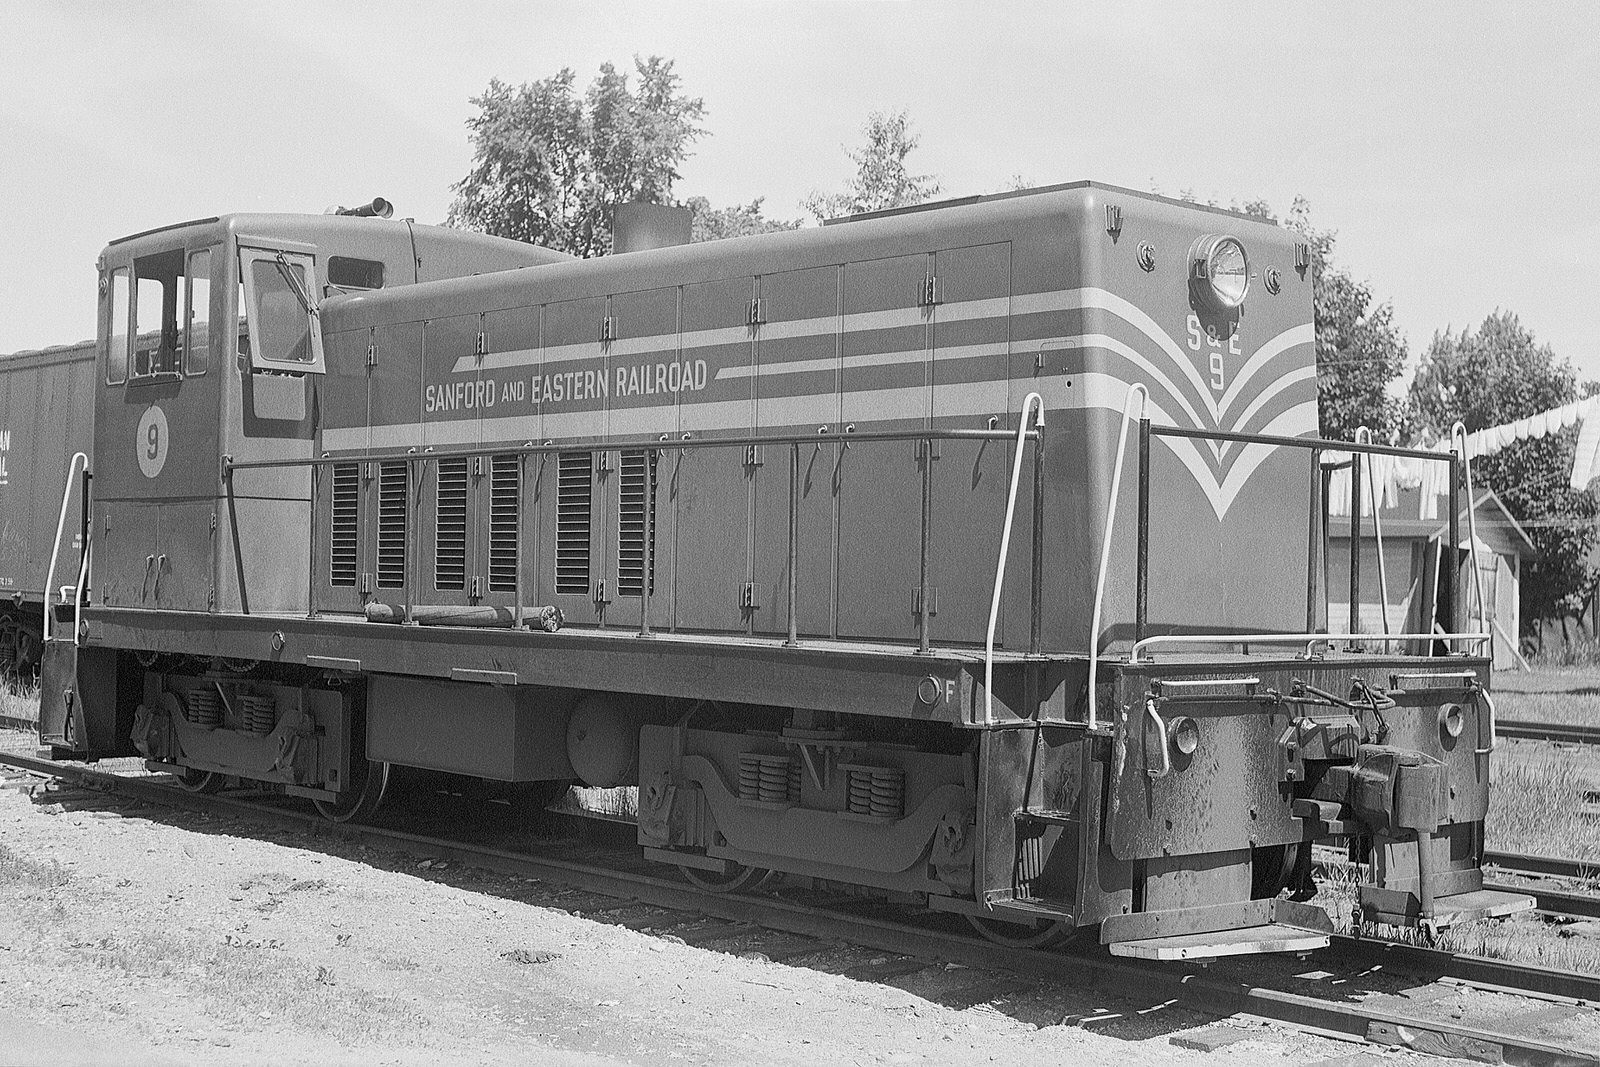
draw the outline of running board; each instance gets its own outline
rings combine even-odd
[[[1107,944],[1112,955],[1162,961],[1211,959],[1224,956],[1270,953],[1303,953],[1329,945],[1333,931],[1332,921],[1322,908],[1279,898],[1107,917],[1102,926],[1101,942]]]
[[[1536,909],[1536,900],[1531,894],[1496,890],[1479,889],[1434,898],[1431,924],[1440,928],[1478,919],[1503,917]],[[1420,903],[1415,893],[1365,885],[1360,888],[1360,905],[1363,920],[1400,926],[1416,926],[1422,924]]]

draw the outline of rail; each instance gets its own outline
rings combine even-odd
[[[1381,510],[1381,499],[1374,474],[1372,453],[1365,454],[1367,491],[1374,521],[1376,557],[1379,576],[1380,616],[1385,636],[1389,633],[1389,607],[1386,562],[1384,553]],[[1350,630],[1355,631],[1358,627],[1359,588],[1357,584],[1358,566],[1352,565],[1351,569]],[[1356,431],[1354,442],[1372,444],[1372,433],[1369,427],[1361,426]],[[1360,477],[1356,465],[1352,462],[1352,477]],[[1352,534],[1352,544],[1359,550],[1358,540]],[[1385,652],[1389,651],[1389,643],[1385,641]]]
[[[1148,551],[1148,479],[1145,475],[1148,464],[1149,421],[1146,416],[1148,389],[1141,383],[1132,383],[1125,396],[1102,542],[1088,645],[1089,650],[1088,699],[1088,730],[1098,729],[1098,675],[1100,632],[1104,595],[1125,454],[1128,427],[1134,398],[1140,397],[1141,452],[1139,553],[1141,578],[1136,594],[1138,616],[1143,618],[1147,587],[1142,578]]]
[[[992,722],[994,643],[1022,466],[1024,436],[1027,431],[1029,413],[1034,412],[1034,431],[1037,435],[1044,427],[1043,397],[1038,392],[1030,392],[1024,399],[1019,417],[1012,472],[986,631],[985,654],[985,696],[984,725]],[[1042,446],[1034,448],[1035,462],[1033,523],[1034,527],[1033,579],[1032,584],[1033,618],[1030,653],[1040,652],[1040,545],[1042,525]],[[922,593],[924,606],[928,595],[926,557],[924,551],[922,573]],[[924,517],[924,543],[928,524],[928,493],[923,495]],[[931,472],[931,461],[925,464],[925,471]],[[928,651],[924,642],[922,652]]]
[[[1409,640],[1483,643],[1491,638],[1482,632],[1396,634],[1371,635],[1355,633],[1361,506],[1360,464],[1354,457],[1384,455],[1449,463],[1448,539],[1451,546],[1460,543],[1459,514],[1461,470],[1468,462],[1464,446],[1443,454],[1426,450],[1374,444],[1369,441],[1335,442],[1318,439],[1152,425],[1148,419],[1140,418],[1140,528],[1137,542],[1134,644],[1135,651],[1157,643],[1307,643],[1309,648],[1317,643],[1341,639],[1354,645],[1377,640],[1388,642]],[[1311,503],[1308,532],[1306,630],[1300,634],[1286,633],[1259,635],[1166,635],[1158,639],[1147,639],[1148,619],[1149,528],[1148,499],[1150,471],[1149,437],[1171,437],[1265,445],[1307,450],[1312,454]],[[1325,501],[1321,454],[1333,450],[1352,453],[1351,506],[1351,565],[1352,577],[1351,634],[1317,633],[1319,591],[1323,592],[1318,569],[1326,534],[1323,517]],[[1455,567],[1440,567],[1438,599],[1450,618],[1455,618]],[[1114,485],[1121,469],[1128,413],[1125,405],[1123,435],[1119,445]],[[1108,509],[1107,530],[1109,536],[1117,500],[1114,496]],[[1110,539],[1107,535],[1102,553],[1102,584]],[[1097,613],[1090,644],[1098,645],[1099,630]],[[1093,683],[1091,679],[1091,713],[1094,707]],[[1469,507],[1469,523],[1476,525]]]
[[[1453,424],[1451,431],[1452,446],[1459,442],[1460,454],[1463,458],[1467,491],[1467,510],[1469,533],[1469,554],[1471,560],[1476,604],[1480,626],[1487,624],[1486,606],[1483,595],[1481,572],[1479,568],[1475,517],[1476,509],[1466,431],[1463,423],[1458,421]],[[1457,544],[1453,536],[1453,548]]]
[[[372,451],[353,455],[238,461],[225,455],[222,470],[227,495],[232,502],[235,478],[241,471],[309,469],[312,475],[310,536],[317,537],[321,473],[334,465],[355,462],[406,462],[408,483],[415,486],[426,465],[454,457],[481,455],[486,451],[518,457],[524,486],[529,457],[576,451],[642,451],[648,456],[674,450],[789,447],[787,579],[789,589],[786,624],[788,646],[799,644],[799,492],[802,448],[912,441],[920,446],[923,457],[918,572],[918,653],[927,653],[933,643],[930,560],[934,482],[931,471],[936,441],[1014,442],[1017,447],[1005,526],[1002,532],[1001,566],[993,599],[998,600],[1005,555],[1009,547],[1022,450],[1027,442],[1033,442],[1035,457],[1035,501],[1031,549],[1035,576],[1030,648],[1039,652],[1041,616],[1038,593],[1043,551],[1042,434],[1043,402],[1035,392],[1025,401],[1018,429],[936,429],[856,431],[851,423],[843,433],[829,433],[826,426],[813,433],[768,434],[707,438],[657,436],[642,439],[525,443],[517,446]],[[657,489],[647,457],[643,505],[645,549],[638,634],[642,637],[652,636],[650,613],[653,512]],[[403,621],[413,623],[418,599],[413,578],[420,553],[416,541],[419,522],[407,523],[407,562]],[[512,625],[524,627],[524,569],[519,551]],[[319,614],[314,544],[307,590],[307,612],[313,616]],[[992,671],[993,628],[991,624],[987,654]],[[1028,414],[1037,407],[1034,427],[1028,426]],[[240,610],[249,615],[247,596]]]
[[[88,456],[83,451],[76,451],[70,459],[51,554],[44,585],[45,609],[43,614],[42,639],[47,643],[52,637],[54,606],[50,594],[54,587],[55,575],[59,559],[60,547],[75,480],[81,478],[83,482],[83,507],[87,507]],[[83,526],[83,539],[78,581],[73,588],[74,602],[74,644],[78,642],[81,631],[81,607],[83,586],[87,573],[89,547],[88,542],[89,527],[86,521]]]
[[[1392,634],[1329,633],[1307,634],[1278,633],[1258,634],[1170,634],[1151,636],[1135,642],[1129,653],[1128,665],[1138,665],[1142,651],[1159,644],[1242,644],[1266,644],[1307,645],[1307,657],[1314,645],[1342,641],[1355,643],[1406,640],[1442,640],[1483,643],[1489,640],[1490,634],[1481,632],[1437,633],[1427,634]]]

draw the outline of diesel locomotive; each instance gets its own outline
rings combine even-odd
[[[370,814],[398,767],[468,776],[540,804],[573,785],[638,785],[640,848],[703,887],[738,891],[781,871],[962,915],[997,941],[1039,945],[1085,929],[1120,954],[1171,960],[1319,947],[1334,929],[1313,880],[1312,844],[1339,844],[1364,865],[1356,918],[1428,929],[1532,906],[1528,897],[1483,890],[1481,867],[1494,731],[1488,664],[1453,560],[1407,634],[1357,633],[1360,571],[1351,567],[1350,623],[1329,616],[1328,469],[1389,451],[1446,463],[1452,546],[1466,457],[1318,439],[1310,250],[1293,231],[1238,214],[1088,182],[852,217],[807,230],[575,260],[547,249],[375,216],[238,214],[180,224],[111,242],[100,258],[92,447],[40,488],[60,517],[45,597],[40,737],[60,759],[136,754],[198,791],[248,783],[307,798],[333,820]]]

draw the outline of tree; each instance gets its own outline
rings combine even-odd
[[[1389,395],[1388,386],[1402,374],[1407,360],[1407,348],[1394,323],[1391,303],[1374,304],[1371,288],[1332,263],[1336,232],[1317,229],[1311,224],[1309,203],[1297,196],[1284,225],[1300,234],[1310,249],[1311,261],[1321,437],[1350,441],[1359,427],[1368,426],[1378,441],[1396,441],[1409,430],[1406,404]],[[1266,201],[1256,199],[1234,209],[1268,221],[1278,222]]]
[[[474,152],[473,170],[452,188],[456,194],[446,224],[539,244],[588,258],[610,251],[612,212],[618,204],[630,202],[668,203],[690,144],[705,132],[696,124],[704,115],[703,100],[683,95],[671,61],[655,55],[643,60],[634,57],[637,85],[630,90],[628,76],[606,62],[581,99],[575,94],[575,73],[567,67],[551,77],[514,87],[493,78],[484,93],[471,99],[479,113],[468,121]]]
[[[697,196],[688,198],[686,205],[693,213],[691,242],[695,243],[756,234],[798,229],[804,220],[786,220],[768,219],[762,215],[763,198],[757,197],[747,205],[737,205],[721,209],[711,208],[708,198]]]
[[[1593,382],[1580,386],[1570,361],[1559,360],[1548,344],[1540,345],[1512,312],[1495,311],[1476,331],[1435,333],[1410,386],[1410,399],[1420,419],[1440,437],[1447,437],[1455,420],[1471,432],[1523,418],[1592,394]],[[1577,433],[1575,426],[1555,435],[1513,442],[1498,451],[1472,460],[1475,484],[1493,487],[1514,517],[1529,524],[1527,530],[1539,552],[1537,564],[1522,573],[1521,593],[1524,618],[1530,621],[1578,611],[1594,587],[1596,574],[1587,559],[1596,537],[1594,522],[1600,510],[1592,493],[1572,489],[1568,483]]]
[[[813,191],[802,203],[802,207],[820,220],[923,203],[940,192],[940,184],[934,176],[909,174],[905,159],[919,144],[920,138],[910,132],[910,122],[905,110],[872,113],[863,129],[865,145],[846,153],[857,166],[856,176],[843,192],[827,195]]]

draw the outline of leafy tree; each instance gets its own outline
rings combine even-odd
[[[1471,432],[1523,418],[1592,394],[1594,382],[1580,386],[1571,363],[1557,357],[1548,344],[1540,345],[1512,312],[1495,311],[1476,331],[1435,333],[1412,382],[1409,395],[1421,421],[1443,438],[1457,419]],[[1524,618],[1530,621],[1578,611],[1594,586],[1596,574],[1587,559],[1596,539],[1595,521],[1600,509],[1592,492],[1571,489],[1568,479],[1578,432],[1575,426],[1552,436],[1522,440],[1472,461],[1475,484],[1493,487],[1518,521],[1524,521],[1540,556],[1535,566],[1523,572],[1521,591]]]
[[[782,220],[766,218],[761,211],[764,198],[757,197],[748,204],[719,209],[711,208],[708,198],[697,196],[688,198],[686,205],[693,213],[691,241],[695,243],[756,234],[798,229],[804,220]]]
[[[907,171],[906,158],[919,144],[920,138],[912,133],[906,110],[886,112],[872,112],[863,128],[864,146],[846,152],[857,168],[856,176],[844,191],[829,195],[813,191],[802,203],[802,207],[820,220],[923,203],[940,192],[940,184],[933,175],[913,175]]]
[[[610,251],[612,210],[623,202],[671,203],[673,183],[693,141],[702,135],[703,100],[683,95],[671,61],[653,56],[634,60],[637,84],[629,88],[629,76],[607,62],[581,98],[576,93],[574,72],[569,68],[542,80],[513,87],[493,78],[484,93],[471,99],[479,114],[468,120],[475,162],[469,174],[451,187],[456,194],[446,224],[544,245],[588,258]]]
[[[1318,229],[1311,224],[1309,203],[1297,196],[1284,225],[1300,234],[1310,246],[1321,437],[1350,441],[1360,426],[1369,426],[1377,440],[1397,440],[1409,430],[1407,407],[1388,394],[1388,386],[1403,372],[1407,358],[1406,345],[1394,323],[1391,303],[1374,304],[1371,288],[1332,263],[1336,232]],[[1265,200],[1250,200],[1234,209],[1268,221],[1279,221]]]

